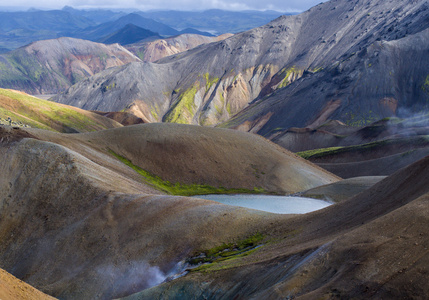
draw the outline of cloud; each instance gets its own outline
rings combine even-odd
[[[272,10],[292,12],[303,11],[321,2],[320,0],[268,0],[264,1],[256,0],[193,0],[130,0],[123,0],[121,1],[113,0],[28,0],[15,0],[13,6],[47,8],[61,8],[66,5],[78,8],[134,8],[140,10],[160,9],[171,10],[200,10],[213,9],[236,10]]]

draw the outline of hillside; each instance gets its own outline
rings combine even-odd
[[[265,135],[275,128],[305,127],[322,122],[329,117],[351,124],[364,124],[406,110],[423,110],[428,95],[425,91],[427,57],[426,53],[429,24],[425,12],[429,9],[426,1],[404,2],[364,1],[349,1],[337,0],[321,4],[300,15],[281,17],[266,25],[234,36],[222,41],[195,48],[185,53],[171,56],[160,60],[155,64],[136,63],[92,77],[89,81],[75,85],[66,93],[53,99],[59,102],[95,110],[116,111],[128,109],[144,120],[213,125],[228,121],[221,126],[256,132]],[[103,94],[100,83],[113,84],[119,87]],[[285,118],[286,113],[293,117]],[[311,106],[304,99],[309,99]]]
[[[1,299],[6,300],[25,300],[29,299],[40,300],[51,300],[56,299],[45,294],[44,294],[18,279],[1,269],[0,270],[0,295]]]
[[[0,125],[11,125],[15,127],[31,127],[44,129],[52,131],[74,133],[100,130],[104,129],[122,127],[119,123],[110,119],[91,112],[85,111],[81,109],[44,100],[28,95],[24,93],[10,90],[0,89]]]
[[[0,181],[0,239],[0,266],[19,278],[48,294],[63,299],[108,299],[124,297],[128,299],[151,299],[176,297],[180,291],[181,297],[199,299],[215,298],[280,299],[287,297],[318,298],[406,298],[419,297],[428,293],[428,237],[425,230],[429,224],[427,158],[399,171],[353,197],[319,211],[303,215],[280,215],[225,205],[201,199],[167,195],[148,179],[148,170],[163,178],[169,174],[170,186],[183,187],[190,183],[175,184],[175,178],[196,178],[208,182],[232,181],[226,175],[234,178],[234,186],[242,188],[253,177],[262,188],[273,191],[283,188],[291,191],[287,174],[296,179],[301,176],[293,190],[302,192],[306,181],[315,187],[323,182],[336,182],[337,178],[258,136],[237,131],[176,124],[145,124],[91,133],[62,134],[36,129],[0,128],[0,171],[3,175]],[[192,269],[192,264],[206,258],[208,263]],[[190,190],[195,192],[196,186],[192,184]]]
[[[110,299],[131,294],[160,282],[171,273],[183,269],[179,263],[199,248],[213,247],[224,242],[253,236],[266,226],[272,226],[284,218],[268,213],[223,205],[210,201],[180,196],[175,197],[170,194],[187,195],[202,192],[257,192],[263,189],[269,192],[297,191],[336,181],[337,177],[303,160],[260,137],[238,131],[173,124],[143,124],[93,133],[73,134],[61,134],[37,129],[0,127],[0,171],[4,175],[0,181],[0,198],[4,205],[0,206],[0,266],[46,293],[62,299]]]
[[[223,298],[252,299],[283,299],[287,298],[306,299],[375,299],[424,298],[428,291],[428,236],[425,229],[429,223],[428,214],[429,210],[428,201],[429,194],[427,172],[429,160],[426,158],[388,177],[362,193],[341,203],[313,213],[282,220],[259,250],[247,256],[212,263],[196,272],[190,272],[185,276],[125,298],[126,300],[168,298],[178,294],[195,299]],[[277,240],[278,235],[282,236],[281,241]]]
[[[86,156],[81,150],[81,143],[90,143],[91,147],[102,153],[108,150],[124,161],[131,161],[133,165],[154,176],[147,178],[157,185],[156,177],[162,178],[162,182],[170,182],[172,187],[161,185],[168,191],[174,191],[174,184],[182,184],[192,190],[192,185],[207,185],[217,189],[241,189],[245,192],[293,193],[336,181],[338,178],[286,150],[258,136],[231,130],[208,128],[196,126],[160,123],[162,124],[146,124],[131,126],[98,132],[93,134],[75,135],[68,137],[41,132],[28,130],[36,137],[63,145]],[[93,154],[92,161],[98,161],[97,157]]]
[[[272,141],[291,151],[295,152],[299,155],[344,178],[362,176],[389,175],[406,166],[429,155],[429,122],[427,114],[419,114],[413,117],[403,118],[386,118],[365,126],[348,126],[342,122],[330,120],[314,128],[291,128],[287,130],[278,129],[272,132],[269,137]]]
[[[147,42],[143,42],[129,45],[125,46],[128,50],[140,58],[143,62],[154,62],[164,57],[172,55],[189,50],[198,46],[204,44],[220,41],[232,36],[232,34],[224,34],[217,37],[208,37],[200,35],[194,34],[181,34],[181,35],[174,37]]]
[[[21,90],[33,94],[54,94],[63,91],[70,86],[86,78],[111,67],[121,66],[130,62],[141,61],[127,50],[119,45],[106,45],[78,39],[68,38],[59,38],[59,39],[39,41],[22,48],[13,51],[6,54],[0,55],[0,87]]]

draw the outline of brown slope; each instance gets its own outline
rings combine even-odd
[[[57,145],[31,140],[22,141],[1,149],[2,153],[1,170],[8,175],[1,177],[2,205],[0,227],[2,243],[0,247],[1,265],[16,276],[52,295],[62,298],[71,299],[97,298],[108,299],[145,287],[153,279],[144,275],[166,274],[191,249],[202,244],[220,243],[224,239],[229,239],[241,234],[248,234],[255,230],[251,224],[255,221],[262,218],[264,214],[249,214],[246,210],[229,208],[206,201],[167,197],[124,194],[118,191],[137,192],[145,189],[135,190],[136,182],[132,183],[119,175],[99,167],[90,161]],[[126,282],[120,285],[111,284],[122,279]],[[126,270],[133,271],[127,274]]]
[[[56,299],[49,296],[39,291],[25,283],[8,273],[1,269],[0,270],[0,299],[5,300],[31,300],[29,299],[37,300],[41,300]]]
[[[196,273],[142,292],[125,299],[167,298],[179,292],[186,297],[192,295],[193,299],[216,298],[259,299],[273,299],[296,298],[300,299],[333,298],[379,299],[384,298],[409,298],[424,299],[429,291],[428,279],[429,239],[426,229],[429,224],[429,188],[427,172],[429,156],[385,179],[366,191],[344,202],[313,213],[287,220],[273,232],[273,236],[283,235],[282,241],[268,244],[255,254],[237,261],[219,264],[207,269],[205,273]]]
[[[69,137],[62,135],[54,135],[41,131],[28,131],[39,138],[55,142],[66,146],[87,156],[92,154],[87,152],[88,146],[102,153],[107,153],[106,148],[112,150],[117,154],[126,158],[134,164],[155,175],[172,183],[209,185],[214,187],[235,188],[241,188],[250,190],[259,189],[280,194],[299,192],[317,186],[337,181],[337,177],[318,168],[290,152],[256,135],[230,130],[185,125],[158,123],[160,124],[145,124],[126,127],[116,130],[108,130],[92,134],[74,135]],[[102,162],[93,154],[93,160]],[[81,147],[81,143],[85,143],[87,147]]]
[[[307,128],[291,128],[283,132],[277,134],[273,134],[270,138],[270,140],[279,145],[293,152],[299,152],[313,149],[326,148],[337,146],[344,138],[341,136],[327,131]]]
[[[54,143],[33,139],[21,134],[12,139],[2,139],[0,146],[0,170],[3,175],[0,180],[0,239],[0,265],[16,276],[52,295],[66,299],[109,299],[130,294],[158,282],[157,279],[177,269],[174,265],[196,249],[216,246],[224,242],[241,239],[257,232],[260,225],[275,222],[278,218],[270,214],[222,205],[209,201],[179,197],[152,195],[157,192],[140,182],[141,178],[134,179],[130,170],[111,155],[107,155],[105,147],[124,149],[130,153],[138,151],[132,159],[136,158],[143,153],[144,148],[128,148],[144,142],[143,136],[136,134],[147,128],[156,137],[156,131],[163,131],[162,140],[167,146],[169,138],[167,132],[184,133],[176,139],[187,141],[187,131],[195,130],[192,135],[203,141],[205,133],[219,143],[224,133],[227,142],[229,130],[221,130],[188,126],[177,126],[173,124],[152,124],[128,127],[125,131],[107,131],[96,135],[86,134],[66,135],[38,130],[28,129],[36,137],[61,143],[78,150],[81,154]],[[232,132],[234,139],[255,141],[253,135]],[[271,154],[282,149],[268,143],[264,150]],[[224,159],[236,155],[233,142]],[[241,169],[237,167],[236,176],[246,178]],[[205,169],[207,173],[215,175],[215,170]],[[24,129],[16,129],[10,134],[17,134]],[[324,177],[330,174],[316,169]],[[308,164],[301,162],[304,170]],[[215,139],[220,132],[219,140]]]
[[[299,155],[344,178],[360,176],[389,175],[402,168],[422,158],[428,154],[428,116],[424,114],[418,114],[413,117],[403,119],[397,118],[387,118],[377,121],[366,126],[348,126],[338,121],[329,121],[314,129],[308,128],[293,128],[286,130],[279,129],[269,136],[271,140],[287,149],[295,152]]]
[[[180,197],[145,195],[150,189],[122,172],[96,164],[103,159],[105,166],[118,165],[118,161],[100,152],[102,138],[112,146],[120,139],[124,151],[133,152],[126,144],[140,140],[131,132],[145,127],[155,131],[165,127],[170,131],[182,132],[181,139],[186,138],[186,130],[196,127],[170,124],[149,124],[96,133],[69,135],[29,130],[34,136],[62,143],[79,150],[81,154],[54,143],[31,139],[14,139],[0,144],[0,170],[3,175],[0,180],[0,239],[0,265],[16,276],[44,291],[61,298],[97,298],[108,299],[127,295],[159,282],[155,280],[174,270],[177,262],[201,250],[238,240],[258,232],[265,236],[265,245],[251,255],[214,265],[224,271],[191,274],[136,296],[150,299],[162,290],[166,297],[179,293],[187,297],[266,298],[274,288],[273,298],[287,297],[290,292],[286,285],[297,279],[293,293],[297,296],[321,289],[318,295],[326,295],[339,290],[341,295],[365,295],[365,287],[369,286],[384,295],[390,292],[405,298],[419,287],[424,295],[428,290],[426,255],[427,236],[419,234],[429,223],[427,217],[428,201],[414,200],[429,192],[427,172],[429,157],[385,179],[354,198],[318,212],[294,218],[216,204],[210,201]],[[196,136],[204,143],[204,132],[225,133],[225,140],[229,140],[228,133],[253,139],[252,135],[237,132],[205,128]],[[402,277],[403,265],[390,266],[391,260],[409,265],[409,277]],[[424,245],[415,252],[402,252],[409,242]],[[417,273],[421,281],[405,289],[404,282],[409,278],[417,278]],[[373,258],[384,258],[376,271]],[[398,235],[408,239],[404,245]],[[419,221],[407,226],[416,216]],[[130,135],[116,133],[131,130]],[[319,264],[318,256],[327,264]],[[305,274],[318,274],[314,278]],[[375,281],[370,285],[369,276]],[[313,271],[305,273],[303,268]]]
[[[103,112],[95,111],[93,112],[113,120],[125,126],[133,125],[138,124],[144,123],[144,120],[141,119],[130,113],[124,112]]]

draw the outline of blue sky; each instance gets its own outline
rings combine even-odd
[[[130,8],[142,10],[159,9],[188,10],[222,9],[229,10],[245,10],[249,9],[262,10],[274,10],[286,12],[297,12],[306,10],[323,1],[319,0],[249,0],[245,1],[239,0],[182,0],[178,1],[168,0],[81,0],[18,0],[11,1],[9,0],[0,0],[0,7],[8,7],[6,6],[21,7],[24,9],[32,7],[36,8],[53,9],[59,9],[67,5],[76,8],[104,8],[109,9],[126,8]]]

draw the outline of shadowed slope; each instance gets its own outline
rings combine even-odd
[[[340,202],[348,199],[368,189],[378,182],[385,178],[385,176],[368,176],[364,177],[355,177],[343,180],[330,184],[318,187],[299,193],[300,196],[305,197],[320,199],[335,202]]]
[[[279,134],[275,134],[273,140],[288,149],[312,149],[306,151],[298,152],[297,154],[344,178],[363,176],[389,175],[406,166],[425,157],[429,152],[429,125],[428,116],[424,114],[419,114],[413,117],[404,119],[394,118],[386,118],[363,127],[347,127],[343,125],[333,126],[334,122],[328,122],[326,126],[322,125],[317,129],[311,130],[307,128],[290,130]],[[322,145],[329,148],[316,149]],[[322,136],[333,137],[322,140]]]
[[[127,24],[121,29],[105,37],[104,37],[97,41],[105,44],[109,44],[118,43],[122,45],[126,45],[138,42],[145,39],[157,39],[162,37],[158,34],[132,24]]]
[[[329,298],[414,298],[423,299],[429,290],[428,280],[429,240],[426,229],[429,224],[429,188],[427,172],[429,158],[426,158],[394,174],[353,198],[341,203],[316,212],[286,220],[272,232],[273,241],[251,256],[242,258],[238,261],[218,263],[204,270],[142,292],[126,299],[167,298],[178,293],[184,297],[192,295],[193,299],[216,298],[256,299],[280,299],[291,297],[302,299]]]

